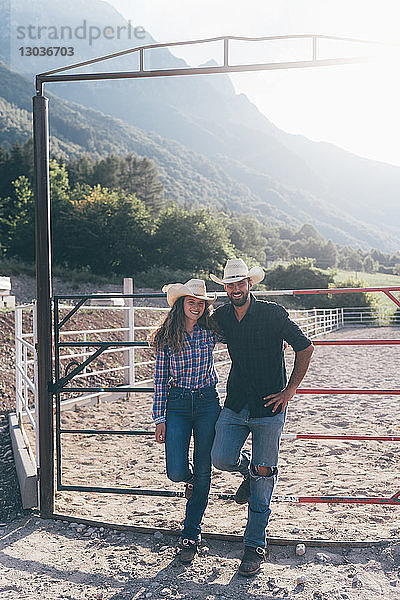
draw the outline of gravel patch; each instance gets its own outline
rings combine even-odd
[[[176,537],[165,535],[159,536],[125,532],[30,517],[18,520],[0,530],[0,596],[7,600],[139,600],[183,599],[190,600],[271,600],[278,598],[309,600],[370,600],[374,598],[398,600],[400,590],[399,567],[399,544],[393,544],[384,548],[347,549],[307,548],[304,556],[296,556],[294,547],[273,546],[260,574],[254,578],[244,579],[236,574],[242,550],[240,543],[204,540],[201,551],[190,566],[182,566],[176,556]],[[325,557],[323,563],[317,558],[322,552]]]
[[[17,516],[21,516],[22,510],[22,505],[18,480],[14,462],[14,458],[9,430],[8,417],[7,413],[0,413],[0,528],[6,523],[13,521]]]

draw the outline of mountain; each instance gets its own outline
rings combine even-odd
[[[226,167],[227,163],[236,165],[235,171],[230,170],[231,176],[248,187],[259,196],[264,208],[260,211],[270,215],[272,206],[268,198],[270,187],[289,197],[290,209],[282,204],[277,207],[286,214],[286,219],[295,223],[311,222],[325,235],[340,243],[349,243],[366,247],[375,246],[388,251],[398,249],[400,242],[400,205],[397,200],[400,187],[400,168],[361,158],[329,144],[312,142],[301,136],[290,135],[278,129],[243,95],[236,95],[227,76],[214,75],[207,77],[151,80],[87,84],[62,89],[64,97],[106,112],[137,126],[177,141]],[[337,230],[344,229],[348,235],[339,235]],[[351,227],[346,226],[350,219]]]
[[[312,142],[301,136],[294,136],[277,129],[243,94],[237,95],[227,74],[204,76],[70,84],[59,83],[46,85],[47,92],[63,97],[64,101],[52,95],[50,110],[54,152],[68,154],[119,152],[132,151],[147,155],[157,163],[169,195],[182,203],[198,202],[267,216],[273,223],[282,222],[295,225],[311,223],[324,235],[339,243],[367,248],[373,246],[387,251],[398,250],[400,243],[400,206],[397,200],[400,181],[400,168],[361,158],[328,144]],[[96,0],[70,0],[67,7],[59,0],[37,0],[31,3],[27,16],[26,4],[21,0],[14,0],[11,22],[67,24],[78,26],[90,15],[90,24],[107,24],[114,29],[128,25],[122,16],[107,3]],[[1,102],[14,103],[19,110],[30,111],[29,84],[20,79],[16,84],[2,86]],[[101,40],[95,47],[75,44],[74,61],[122,49],[116,40]],[[182,67],[186,64],[165,49],[152,51],[146,62],[146,68]],[[16,66],[30,78],[33,73],[55,67],[56,59],[33,57],[29,60],[19,60]],[[116,70],[137,69],[136,59],[131,55],[94,65],[92,70]],[[21,135],[21,127],[29,115],[16,111],[9,120],[3,138],[11,139]],[[0,55],[7,56],[7,40],[0,27]],[[128,47],[154,42],[147,32],[143,38],[124,45]],[[25,85],[25,102],[14,90]],[[8,80],[11,72],[1,69],[1,80]],[[7,17],[4,6],[0,5],[0,17]]]
[[[165,187],[166,198],[173,199],[179,204],[195,205],[199,204],[212,205],[219,209],[227,207],[233,210],[240,210],[243,202],[251,206],[258,200],[247,187],[239,183],[206,157],[189,150],[175,141],[163,139],[159,135],[136,128],[92,109],[82,107],[49,94],[50,116],[50,147],[52,155],[65,159],[78,157],[89,153],[96,157],[111,153],[122,154],[133,152],[138,155],[150,157],[158,167],[161,179]],[[24,141],[31,135],[32,127],[31,105],[33,88],[30,82],[0,64],[0,145],[10,147],[17,141]]]

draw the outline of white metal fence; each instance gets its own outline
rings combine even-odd
[[[15,361],[16,371],[15,375],[16,407],[16,413],[21,430],[21,432],[25,439],[27,449],[31,454],[31,458],[34,464],[36,463],[35,458],[32,454],[30,445],[26,437],[25,431],[22,425],[23,420],[27,419],[31,424],[35,435],[36,451],[36,457],[39,456],[38,450],[39,436],[36,434],[38,430],[38,416],[36,408],[37,392],[37,358],[36,353],[37,331],[37,323],[36,302],[30,304],[15,306],[15,353],[16,357]]]
[[[38,443],[36,402],[37,396],[37,366],[35,346],[36,342],[36,305],[34,304],[17,306],[15,312],[16,376],[16,412],[20,423],[29,421],[35,434],[36,447]],[[355,308],[293,310],[289,311],[291,317],[310,338],[348,326],[371,326],[400,325],[400,311],[395,312],[389,308],[364,308]],[[162,315],[169,308],[134,306],[131,299],[125,299],[126,306],[99,306],[81,307],[81,311],[124,311],[124,327],[108,327],[93,329],[62,329],[61,337],[65,342],[73,336],[75,341],[87,341],[95,334],[106,338],[108,334],[121,334],[125,341],[134,341],[140,331],[147,336],[154,326],[136,324],[141,312],[145,311]],[[117,392],[112,396],[120,397],[124,389],[124,385],[131,387],[151,383],[153,378],[142,378],[136,373],[139,367],[152,367],[155,362],[154,357],[146,360],[140,360],[139,348],[131,347],[127,349],[110,348],[103,354],[112,354],[119,353],[121,364],[103,369],[86,369],[75,377],[81,379],[97,376],[101,377],[114,373],[123,373],[123,382],[120,386],[121,393]],[[84,394],[71,398],[62,402],[63,409],[80,404],[87,404],[100,402],[112,394],[99,392],[88,394]],[[91,353],[90,349],[83,347],[78,351],[70,350],[60,355],[60,364],[66,366],[66,362],[80,359],[84,361]],[[229,363],[226,349],[215,349],[216,368]],[[38,456],[38,447],[35,454]]]
[[[381,306],[377,307],[350,307],[342,309],[343,311],[343,326],[353,326],[357,327],[370,326],[400,326],[400,309],[396,309],[389,306]]]
[[[343,326],[344,320],[344,313],[342,308],[335,309],[320,309],[298,310],[289,310],[290,318],[296,322],[307,336],[311,338],[315,337],[321,334],[329,332],[338,329]]]

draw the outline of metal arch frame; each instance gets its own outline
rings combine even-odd
[[[378,42],[341,37],[314,35],[293,35],[291,36],[271,36],[258,38],[230,36],[152,45],[138,47],[43,73],[36,76],[36,94],[33,98],[33,126],[35,189],[35,223],[36,283],[38,319],[38,335],[37,348],[38,368],[39,460],[38,476],[39,482],[39,501],[41,515],[46,518],[54,515],[54,460],[52,387],[53,383],[51,308],[52,297],[50,208],[49,155],[48,101],[44,94],[44,84],[52,82],[84,81],[141,78],[258,71],[329,66],[360,63],[368,61],[369,57],[363,56],[332,59],[318,58],[318,40],[326,39],[377,46]],[[312,43],[312,51],[310,60],[231,65],[229,61],[230,41],[260,41],[294,39],[310,39]],[[223,66],[152,70],[145,70],[145,51],[151,49],[216,42],[223,42]],[[117,57],[135,53],[139,54],[139,71],[70,74],[67,71]]]
[[[36,76],[36,87],[37,95],[43,95],[43,83],[62,81],[85,81],[152,77],[239,72],[328,66],[350,64],[370,61],[372,56],[354,56],[326,59],[318,58],[319,47],[317,42],[324,40],[362,44],[375,47],[393,45],[362,39],[312,34],[298,34],[296,35],[289,35],[254,37],[238,36],[225,36],[168,43],[158,43],[133,48],[45,72]],[[294,40],[296,39],[310,40],[312,44],[312,54],[309,60],[282,62],[239,64],[230,64],[230,41],[254,42],[284,40]],[[186,68],[149,70],[145,69],[145,51],[161,48],[169,48],[199,44],[205,44],[215,42],[223,42],[223,65],[219,66],[188,67]],[[135,71],[65,74],[68,71],[130,54],[139,54],[139,69]]]

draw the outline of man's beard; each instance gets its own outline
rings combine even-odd
[[[234,299],[230,296],[229,296],[231,303],[235,306],[239,307],[245,305],[247,301],[249,296],[249,292],[245,292],[241,298]]]

